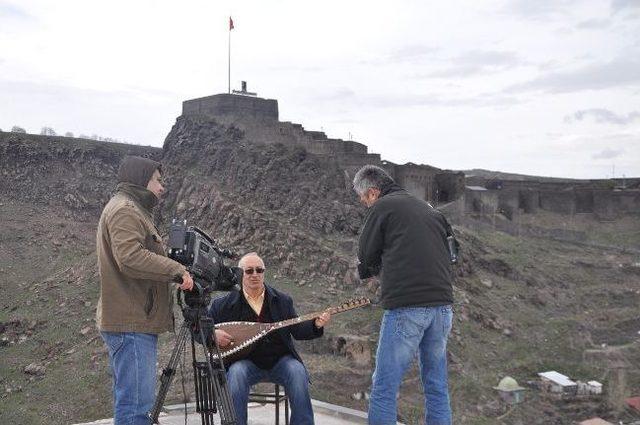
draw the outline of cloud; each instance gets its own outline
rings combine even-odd
[[[4,80],[0,78],[0,90],[3,102],[0,102],[0,128],[8,128],[15,123],[31,131],[37,131],[44,125],[52,127],[61,133],[68,131],[89,134],[95,133],[129,141],[138,144],[161,145],[166,135],[167,125],[175,118],[176,106],[180,104],[180,95],[171,96],[160,91],[144,91],[137,89],[110,91],[80,88],[52,83],[39,83]],[[137,126],[138,122],[145,122],[145,126]]]
[[[465,77],[481,73],[496,72],[515,67],[523,63],[515,53],[506,51],[472,51],[456,57],[450,60],[451,64],[448,68],[421,75],[417,75],[417,77],[436,78]]]
[[[421,62],[427,59],[432,58],[439,49],[429,45],[406,45],[391,52],[388,58],[389,61],[397,62],[399,61],[412,63]]]
[[[640,85],[640,59],[629,53],[629,57],[619,58],[603,64],[598,63],[589,65],[582,68],[566,72],[556,72],[547,74],[526,82],[513,85],[504,90],[508,93],[514,93],[534,91],[540,91],[552,93],[567,93],[588,90],[595,90]]]
[[[30,20],[34,18],[22,9],[12,4],[0,0],[0,20],[15,19]]]
[[[323,92],[322,94],[318,95],[313,98],[313,102],[320,102],[339,103],[354,99],[356,97],[356,93],[352,90],[346,87],[342,87],[332,91],[328,90]]]
[[[309,66],[289,65],[285,65],[277,64],[279,65],[268,66],[264,68],[267,70],[273,72],[286,72],[315,73],[322,72],[328,69],[326,67],[318,66]]]
[[[636,0],[612,0],[611,5],[611,9],[614,14],[621,11],[625,9],[633,9],[640,10],[640,3]]]
[[[636,111],[632,111],[626,115],[619,115],[610,110],[602,108],[591,108],[593,109],[588,109],[576,111],[574,114],[566,116],[564,121],[569,123],[577,121],[582,121],[591,116],[597,123],[606,123],[620,125],[627,125],[637,120],[640,120],[640,112]]]
[[[616,149],[606,148],[600,152],[597,153],[592,155],[592,159],[612,159],[620,156],[624,153],[624,149]]]
[[[382,55],[372,58],[360,59],[359,64],[364,66],[379,65],[391,65],[395,66],[399,63],[414,65],[419,65],[432,62],[436,54],[440,49],[429,45],[416,44],[398,47]]]
[[[579,22],[576,27],[579,29],[584,29],[588,30],[597,29],[603,29],[611,27],[612,23],[610,19],[600,19],[595,18]]]
[[[437,94],[413,94],[396,94],[373,96],[367,98],[363,100],[363,104],[369,105],[374,107],[383,108],[414,107],[462,107],[466,106],[475,107],[485,107],[508,106],[520,103],[520,100],[514,97],[490,94],[482,94],[473,97],[459,98],[449,98],[443,97]]]
[[[516,0],[508,2],[506,12],[513,14],[525,19],[546,21],[565,16],[568,14],[568,9],[578,0],[537,0],[533,1],[529,0]]]

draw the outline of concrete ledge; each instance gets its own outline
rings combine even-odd
[[[316,423],[327,425],[367,424],[367,414],[361,411],[312,399],[311,401],[313,406]],[[249,403],[249,425],[269,425],[274,423],[274,405],[264,405],[257,403]],[[164,406],[159,418],[161,423],[165,425],[180,425],[184,424],[185,403],[172,405]],[[195,413],[195,403],[186,403],[186,409],[188,416],[188,425],[196,424],[200,424],[200,416]],[[104,419],[80,425],[113,425],[113,419]],[[216,422],[220,419],[216,414],[215,418]],[[281,414],[284,415],[284,410],[281,410]]]
[[[368,416],[367,413],[354,409],[349,408],[313,399],[311,401],[315,413],[323,413],[329,416],[332,416],[347,420],[351,423],[358,423],[367,424],[367,420]]]
[[[346,420],[350,423],[358,423],[367,424],[367,413],[354,409],[349,408],[313,399],[311,401],[315,414],[322,414]],[[174,415],[184,412],[185,404],[176,404],[174,405],[164,406],[163,411],[170,415]],[[187,412],[191,413],[195,412],[195,403],[187,403]],[[261,403],[249,403],[249,411],[253,407],[261,406]]]

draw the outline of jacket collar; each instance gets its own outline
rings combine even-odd
[[[403,190],[399,185],[394,182],[386,185],[382,187],[379,198],[380,197],[382,197],[390,193],[391,193]]]
[[[272,300],[276,299],[278,296],[278,294],[276,290],[270,286],[265,284],[265,294],[268,295],[269,299]]]
[[[118,193],[124,193],[135,202],[146,212],[150,215],[152,215],[152,210],[158,203],[158,199],[155,194],[144,187],[135,184],[124,182],[117,184],[116,189]]]
[[[270,286],[266,284],[265,285],[265,300],[269,300],[270,302],[278,298],[278,293],[275,289]],[[243,290],[241,289],[234,292],[232,296],[231,302],[235,302],[239,301],[241,297],[244,297]]]

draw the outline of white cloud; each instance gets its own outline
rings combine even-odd
[[[565,122],[570,122],[581,121],[588,117],[592,117],[597,123],[606,123],[618,125],[627,125],[639,120],[640,120],[640,112],[634,111],[627,114],[626,116],[617,114],[605,108],[594,108],[590,109],[580,110],[571,115],[565,117]]]
[[[599,110],[618,111],[607,119],[630,120],[625,129],[635,131],[635,115],[619,115],[619,111],[636,111],[640,94],[639,38],[632,18],[638,9],[629,2],[607,0],[497,0],[460,2],[330,0],[314,3],[298,1],[0,0],[0,129],[18,124],[37,132],[45,124],[59,132],[95,133],[137,143],[160,146],[181,108],[181,101],[227,91],[228,16],[233,15],[231,85],[237,88],[240,80],[248,80],[249,90],[257,91],[260,96],[278,99],[281,119],[299,123],[309,130],[324,130],[329,136],[346,139],[350,133],[373,151],[394,162],[429,163],[446,169],[487,168],[568,177],[602,177],[605,171],[599,167],[606,160],[591,157],[606,150],[625,150],[616,158],[616,168],[626,167],[626,175],[640,175],[640,154],[612,134],[605,114],[590,112],[584,105],[597,105]],[[575,129],[581,131],[572,142],[548,134],[562,134],[568,130],[564,118],[571,113]],[[584,133],[596,139],[584,143]]]
[[[624,153],[624,150],[620,149],[619,150],[607,148],[593,155],[592,156],[593,159],[612,159],[618,157]]]
[[[530,91],[543,91],[551,93],[563,93],[587,90],[600,90],[619,87],[640,87],[640,59],[632,55],[628,57],[620,57],[605,63],[598,62],[569,71],[548,73],[523,83],[515,84],[507,88],[506,92],[516,93]]]

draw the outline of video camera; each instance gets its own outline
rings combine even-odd
[[[235,259],[237,255],[227,249],[220,249],[213,238],[195,226],[187,226],[186,220],[180,221],[174,218],[170,228],[168,257],[184,265],[192,276],[194,281],[193,291],[185,291],[184,296],[188,306],[199,306],[208,304],[208,295],[213,291],[227,291],[238,289],[242,278],[242,269],[238,267],[229,267],[224,264],[223,258]]]

